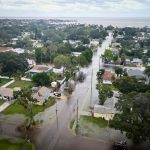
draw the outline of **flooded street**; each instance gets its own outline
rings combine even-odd
[[[38,133],[35,133],[34,140],[33,138],[37,150],[53,150],[51,149],[60,150],[80,150],[78,149],[87,150],[93,150],[93,146],[95,147],[94,150],[100,150],[100,145],[104,145],[102,147],[104,148],[101,148],[107,150],[109,146],[104,142],[106,141],[92,140],[86,139],[81,137],[75,136],[69,130],[69,125],[73,114],[75,114],[75,109],[77,105],[77,98],[78,100],[79,108],[79,112],[83,110],[89,111],[89,106],[93,106],[98,100],[98,94],[96,89],[96,85],[97,81],[96,78],[96,74],[99,68],[99,59],[100,61],[100,65],[102,65],[102,62],[100,57],[104,52],[106,48],[110,45],[112,37],[112,34],[110,33],[106,40],[103,42],[102,46],[98,48],[97,52],[95,52],[92,61],[91,65],[85,68],[82,68],[81,71],[82,71],[86,74],[86,78],[84,82],[82,83],[78,83],[74,91],[70,97],[68,101],[66,101],[64,106],[62,110],[58,110],[59,112],[57,116],[56,115],[56,120],[51,124],[50,125],[46,124],[43,128],[42,127]],[[92,83],[92,89],[91,87],[91,82]]]

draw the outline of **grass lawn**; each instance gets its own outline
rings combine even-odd
[[[0,87],[4,85],[10,81],[12,80],[10,79],[6,79],[0,78]]]
[[[24,140],[20,140],[17,142],[13,142],[12,140],[6,139],[0,139],[0,149],[3,150],[33,150],[33,145],[32,144],[27,142]]]
[[[8,86],[8,88],[12,88],[16,87],[27,88],[31,87],[35,84],[34,83],[30,81],[26,81],[18,80]]]
[[[0,104],[1,106],[4,102],[5,104],[5,100],[0,99]]]
[[[82,118],[84,122],[85,121],[87,123],[91,123],[100,127],[101,128],[106,128],[107,126],[107,121],[102,118],[97,118],[90,116],[81,116],[81,120]]]
[[[20,101],[17,101],[5,109],[2,113],[6,115],[11,114],[24,114],[25,116],[29,116],[30,115],[27,109],[24,108],[19,102]],[[54,99],[50,99],[52,100],[48,100],[45,104],[44,106],[40,106],[36,105],[33,106],[33,115],[35,115],[40,112],[42,112],[47,108],[53,105],[54,105],[55,101]]]

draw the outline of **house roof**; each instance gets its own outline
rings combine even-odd
[[[4,52],[11,51],[14,49],[11,47],[0,47],[0,52]]]
[[[40,65],[36,65],[29,71],[32,72],[46,72],[52,69],[52,66]]]
[[[107,80],[111,81],[112,79],[113,73],[112,75],[111,71],[105,71],[103,75],[103,80]]]
[[[133,61],[130,62],[134,63],[142,63],[142,60],[137,58],[134,58]]]
[[[10,97],[12,98],[13,96],[13,90],[9,88],[0,87],[0,95]]]
[[[144,71],[142,71],[138,69],[131,69],[129,70],[128,71],[128,76],[135,76],[137,78],[145,78],[146,77],[143,72]]]
[[[37,92],[33,94],[33,98],[36,99],[38,100],[36,101],[43,101],[43,102],[51,96],[51,90],[48,88],[43,86],[43,87],[40,88]]]
[[[94,113],[107,114],[111,114],[114,113],[112,114],[116,113],[115,109],[110,108],[100,105],[94,105]]]

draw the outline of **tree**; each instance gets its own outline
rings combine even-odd
[[[116,68],[115,70],[115,74],[116,72],[117,76],[120,76],[120,78],[123,73],[123,69],[119,67],[120,68]]]
[[[38,86],[45,86],[49,84],[50,84],[50,82],[48,74],[44,72],[40,73],[38,73],[34,75],[33,76],[32,78],[34,83]]]
[[[112,123],[111,121],[111,126],[122,131],[125,131],[127,137],[132,139],[133,141],[137,143],[142,142],[148,140],[150,140],[150,132],[149,128],[150,122],[150,101],[149,96],[150,98],[150,93],[141,93],[131,92],[133,93],[125,94],[124,94],[120,96],[117,104],[116,105],[117,110],[122,113],[117,113],[113,119]]]
[[[102,83],[103,80],[102,77],[105,71],[104,69],[100,69],[97,73],[97,79],[99,84]]]
[[[144,73],[148,76],[149,79],[148,83],[150,80],[150,66],[146,66]]]
[[[105,62],[108,63],[113,59],[113,54],[111,50],[107,49],[106,49],[104,54]]]
[[[22,90],[17,92],[16,94],[15,92],[15,98],[18,99],[19,103],[24,107],[29,114],[28,124],[29,125],[25,127],[28,128],[26,129],[34,127],[35,123],[34,116],[33,117],[33,112],[34,104],[38,101],[34,99],[33,99],[32,95],[32,91],[29,89],[22,89]]]
[[[54,64],[56,68],[61,68],[62,66],[68,69],[69,68],[73,67],[72,66],[71,60],[69,56],[60,55],[54,58]]]
[[[82,43],[85,44],[89,44],[90,42],[89,38],[85,37],[84,36],[81,40]]]
[[[113,96],[113,92],[110,86],[109,85],[101,84],[97,84],[97,87],[99,95],[99,101],[100,105],[103,105],[107,98],[111,98]]]
[[[0,53],[0,72],[1,74],[11,76],[11,75],[16,73],[25,71],[28,67],[28,63],[25,57],[26,56],[21,55],[23,54],[18,54],[14,52],[7,52],[3,53]]]
[[[149,90],[150,90],[149,87],[150,89],[149,85],[145,85],[145,83],[141,82],[140,82],[134,77],[124,76],[124,77],[117,79],[113,81],[113,85],[122,93],[126,94],[134,91],[139,92],[145,92]]]

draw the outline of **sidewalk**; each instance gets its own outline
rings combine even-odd
[[[13,103],[14,101],[9,102],[7,101],[1,105],[0,106],[0,112],[1,112]]]

